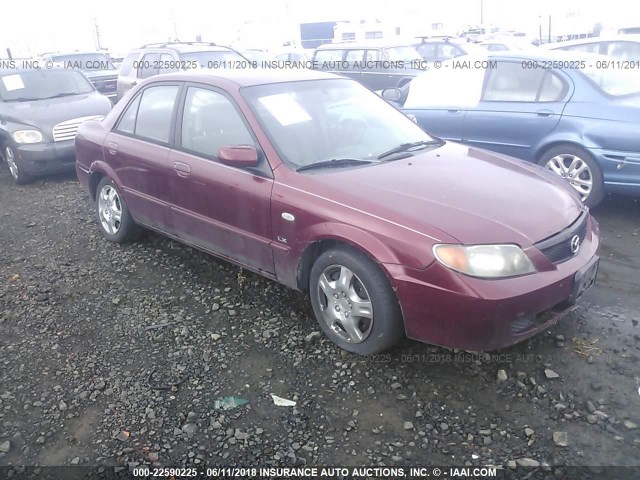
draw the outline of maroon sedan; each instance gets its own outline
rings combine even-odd
[[[361,354],[371,354],[392,347],[403,335],[430,343],[470,350],[488,350],[507,346],[531,336],[560,319],[594,281],[598,267],[599,228],[573,189],[545,169],[507,157],[434,138],[382,99],[354,81],[318,71],[251,72],[180,73],[153,77],[134,88],[102,122],[83,123],[76,139],[78,177],[95,202],[98,222],[107,240],[118,242],[132,240],[143,226],[247,268],[295,289],[308,291],[315,316],[327,336],[341,348]]]

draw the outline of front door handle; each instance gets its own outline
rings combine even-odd
[[[550,110],[541,110],[536,112],[536,115],[540,117],[547,118],[552,116],[555,114]]]
[[[447,109],[448,113],[452,114],[456,114],[460,112],[460,109]]]
[[[175,162],[174,164],[174,168],[179,176],[185,178],[183,177],[187,177],[190,174],[191,170],[190,165],[180,162]]]
[[[111,155],[115,155],[117,153],[118,149],[118,144],[114,142],[109,141],[108,143],[107,141],[107,147],[108,151]]]

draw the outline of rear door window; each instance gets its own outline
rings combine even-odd
[[[117,132],[129,134],[143,139],[166,144],[170,143],[170,136],[172,120],[177,97],[180,87],[176,85],[159,85],[144,89],[128,106],[116,127]]]
[[[524,69],[520,63],[510,62],[497,62],[497,67],[490,70],[489,76],[483,98],[486,101],[521,102],[536,102],[546,71],[542,69]]]

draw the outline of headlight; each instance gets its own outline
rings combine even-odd
[[[23,144],[28,144],[41,142],[43,138],[41,133],[37,130],[20,130],[13,133],[13,137],[15,142]]]
[[[434,254],[439,262],[451,269],[470,276],[488,278],[500,278],[509,277],[531,273],[536,271],[533,265],[527,256],[519,246],[510,244],[504,245],[473,245],[469,246],[440,244],[433,247]]]

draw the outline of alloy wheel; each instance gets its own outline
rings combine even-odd
[[[322,318],[333,332],[341,339],[350,343],[360,343],[366,340],[371,332],[373,325],[373,308],[371,300],[364,285],[354,272],[342,265],[330,265],[324,269],[318,280],[317,293],[322,313]]]
[[[569,182],[574,189],[580,194],[583,201],[589,196],[593,188],[593,175],[587,163],[578,156],[571,154],[561,154],[553,157],[547,162],[546,167]]]
[[[18,167],[15,158],[14,150],[10,147],[8,145],[5,149],[5,158],[11,174],[15,181],[19,179],[19,175]]]
[[[117,192],[113,186],[108,184],[103,186],[98,197],[98,201],[99,219],[104,230],[111,235],[115,235],[120,230],[122,215],[122,205],[121,200]]]

